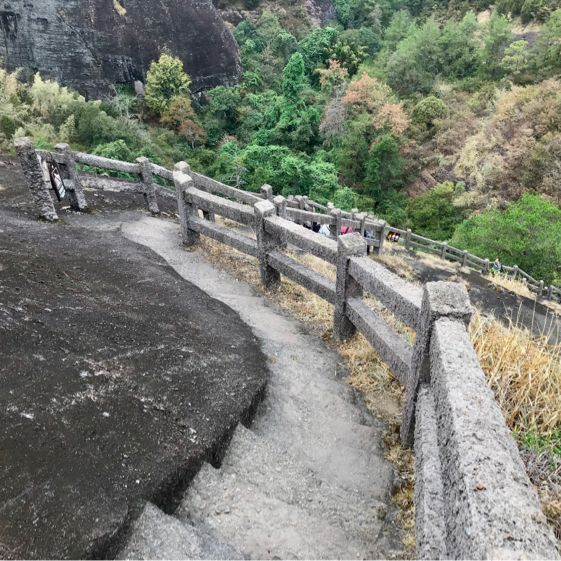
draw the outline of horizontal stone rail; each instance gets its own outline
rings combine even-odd
[[[160,188],[176,198],[183,243],[192,247],[203,234],[257,259],[263,285],[271,291],[277,288],[283,275],[333,304],[333,335],[340,342],[360,331],[406,389],[401,430],[402,445],[415,447],[415,488],[417,555],[419,559],[472,558],[559,559],[553,532],[547,524],[536,493],[527,476],[516,445],[483,374],[467,332],[472,310],[465,287],[455,283],[428,283],[422,288],[412,285],[366,256],[367,244],[361,232],[341,236],[336,240],[322,236],[292,221],[310,217],[304,197],[293,201],[273,196],[270,186],[264,186],[261,195],[239,195],[238,190],[193,173],[186,163],[178,163],[172,175],[175,192]],[[75,194],[82,179],[102,185],[119,185],[122,191],[159,193],[157,185],[149,192],[153,173],[169,180],[167,172],[144,159],[137,160],[139,183],[125,182],[113,178],[88,176],[73,171],[68,149],[61,146],[55,155],[39,154],[40,159],[55,158],[64,168]],[[48,212],[40,160],[28,141],[18,141],[17,148],[28,182],[36,188],[34,196],[39,209]],[[326,278],[284,253],[289,243],[336,266],[336,281]],[[416,333],[413,346],[365,297],[365,293],[374,297],[396,319]],[[345,219],[365,228],[366,216],[356,212],[345,213],[327,206],[329,225],[338,229]],[[216,214],[250,227],[256,234],[255,239],[213,221]],[[104,159],[88,159],[88,164],[98,168]],[[110,169],[120,171],[133,168],[112,164]],[[371,222],[383,234],[385,224]],[[465,254],[452,249],[451,254],[464,259]]]
[[[341,226],[348,226],[364,235],[366,231],[372,232],[374,238],[366,238],[367,244],[381,254],[386,233],[392,232],[400,234],[399,242],[405,245],[406,249],[415,249],[437,255],[444,259],[455,261],[476,271],[485,273],[491,270],[492,264],[489,259],[484,259],[449,245],[445,242],[430,239],[407,230],[390,226],[355,209],[351,212],[335,209],[330,203],[326,206],[302,196],[290,197],[285,200],[286,215],[299,224],[306,222],[330,225],[332,232],[332,238],[337,238]],[[195,186],[201,190],[237,201],[250,206],[265,198],[272,200],[272,189],[268,186],[264,186],[261,193],[253,193],[229,186],[200,174],[191,171],[190,174],[195,182]],[[140,163],[130,163],[78,152],[70,152],[70,156],[76,162],[99,168],[117,172],[142,175]],[[514,278],[524,279],[529,289],[537,294],[538,298],[561,301],[561,289],[552,285],[547,286],[544,282],[536,279],[516,266],[512,267],[502,265],[502,271]],[[96,188],[126,191],[132,189],[131,182],[123,182],[120,190],[114,182],[97,182],[90,178],[87,185]],[[35,150],[41,159],[53,159],[60,164],[65,165],[69,156],[57,151]],[[151,163],[150,168],[151,174],[173,182],[173,172],[161,166]],[[171,199],[174,195],[154,183],[151,209],[156,210],[155,194]],[[56,212],[53,207],[48,209],[47,215],[51,216]],[[86,209],[85,200],[82,195],[83,203],[82,210]],[[48,201],[43,196],[43,202],[49,207]],[[79,204],[75,202],[74,207],[79,209]],[[147,196],[146,190],[140,190]]]

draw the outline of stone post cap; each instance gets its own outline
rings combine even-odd
[[[267,193],[272,192],[273,189],[271,185],[267,184],[263,184],[260,189],[262,193]]]
[[[14,142],[14,146],[17,148],[24,147],[31,147],[33,146],[32,139],[29,137],[18,137],[20,138],[16,138]]]
[[[140,164],[144,164],[149,163],[149,159],[147,157],[141,156],[143,157],[138,157],[136,160],[136,162]]]
[[[176,169],[173,173],[173,178],[174,182],[179,188],[184,190],[190,187],[193,182],[192,178],[181,170]]]
[[[345,234],[339,237],[337,241],[339,255],[352,256],[361,256],[367,254],[367,244],[363,237],[358,233],[348,233],[350,234]]]
[[[459,283],[439,281],[427,283],[424,288],[424,297],[428,300],[431,316],[435,317],[446,317],[461,320],[467,324],[470,320],[473,312],[468,293],[464,285]]]
[[[276,210],[275,205],[271,201],[267,200],[263,200],[258,202],[254,204],[254,208],[256,215],[263,217],[270,216],[274,214]]]
[[[188,174],[191,172],[191,168],[189,164],[188,165],[185,161],[181,161],[181,162],[176,163],[174,167],[174,170]]]
[[[55,145],[55,150],[61,151],[64,152],[68,150],[70,150],[70,146],[66,143],[59,143]]]
[[[281,195],[278,195],[274,197],[273,202],[276,205],[281,205],[286,201],[285,197]]]
[[[342,212],[340,209],[336,208],[331,208],[330,213],[330,215],[335,216],[340,216]]]

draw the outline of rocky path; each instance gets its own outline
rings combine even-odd
[[[149,503],[134,526],[128,542],[120,554],[120,558],[204,558],[381,558],[393,555],[399,548],[399,532],[392,522],[394,514],[389,499],[393,478],[392,467],[383,457],[382,440],[384,427],[380,421],[367,414],[354,393],[337,375],[342,370],[338,355],[327,347],[315,336],[305,332],[302,325],[273,308],[247,285],[212,267],[201,253],[181,248],[177,224],[138,215],[121,226],[126,237],[155,251],[184,278],[237,311],[261,342],[271,373],[267,394],[251,427],[238,426],[220,467],[205,464],[193,481],[174,516],[168,516]]]

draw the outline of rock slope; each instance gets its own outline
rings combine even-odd
[[[31,3],[25,0],[0,0],[0,64],[10,70],[22,68],[31,73],[39,71],[42,75],[71,87],[90,97],[100,97],[110,93],[113,84],[143,80],[149,64],[165,50],[181,58],[193,81],[193,91],[224,84],[236,83],[240,73],[239,53],[235,42],[211,0],[42,0]]]

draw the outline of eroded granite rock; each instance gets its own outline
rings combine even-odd
[[[29,74],[39,71],[42,75],[69,86],[90,97],[110,95],[112,84],[144,81],[147,68],[165,49],[181,58],[193,81],[193,92],[218,85],[236,83],[241,71],[237,45],[211,0],[0,0],[0,61],[3,67],[12,70],[23,67]]]

